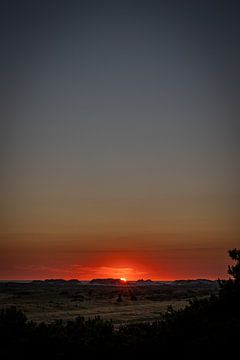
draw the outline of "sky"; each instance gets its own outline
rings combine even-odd
[[[148,278],[163,280],[187,278],[211,278],[225,277],[228,262],[227,249],[240,246],[240,86],[240,29],[238,1],[214,1],[94,0],[83,1],[51,0],[20,1],[6,0],[0,2],[0,166],[0,279],[19,279],[121,277],[129,279]]]

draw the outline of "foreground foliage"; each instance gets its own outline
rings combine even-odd
[[[42,323],[38,324],[27,320],[26,316],[20,311],[14,307],[3,309],[0,313],[0,334],[1,358],[6,359],[40,359],[44,358],[57,359],[67,359],[106,358],[113,359],[124,358],[139,359],[147,356],[151,358],[159,358],[175,356],[179,358],[201,358],[210,356],[214,359],[225,353],[228,357],[239,354],[240,314],[240,250],[234,249],[228,252],[234,263],[228,270],[231,277],[228,281],[219,281],[219,294],[206,299],[193,299],[185,309],[176,311],[170,307],[161,319],[150,323],[143,323],[123,326],[115,330],[111,321],[103,320],[98,317],[91,319],[86,319],[79,317],[66,323],[59,321],[50,324]]]

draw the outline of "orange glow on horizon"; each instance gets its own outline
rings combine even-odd
[[[138,250],[114,251],[77,251],[67,252],[61,249],[52,257],[50,252],[43,248],[41,243],[36,246],[34,251],[33,247],[25,247],[17,252],[8,248],[8,259],[4,259],[0,257],[0,278],[3,280],[28,280],[54,278],[87,280],[91,280],[97,278],[111,278],[120,279],[124,283],[130,281],[135,281],[141,279],[145,279],[169,281],[179,279],[187,279],[206,278],[210,279],[227,278],[227,266],[229,262],[226,248],[188,248],[164,249],[156,251],[142,251]]]
[[[127,279],[125,277],[121,277],[120,280],[123,282],[127,282]]]

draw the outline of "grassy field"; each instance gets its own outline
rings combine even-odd
[[[192,297],[204,297],[216,291],[217,286],[215,282],[197,282],[186,282],[161,284],[155,283],[148,285],[129,284],[120,286],[112,285],[98,285],[66,282],[62,283],[50,282],[16,283],[5,282],[0,283],[0,308],[8,306],[15,306],[24,311],[28,318],[38,322],[40,321],[51,322],[58,319],[69,320],[79,316],[83,316],[87,318],[98,316],[107,319],[112,319],[113,323],[117,325],[123,323],[145,321],[153,320],[160,317],[162,313],[166,311],[168,306],[171,305],[177,309],[185,306]]]

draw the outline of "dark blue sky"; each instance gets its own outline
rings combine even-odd
[[[239,92],[240,70],[240,29],[238,1],[32,1],[10,1],[1,1],[0,8],[1,53],[0,62],[1,122],[0,126],[2,219],[1,234],[3,248],[14,248],[15,244],[22,241],[24,251],[29,245],[29,240],[24,240],[24,234],[44,234],[44,243],[53,243],[52,234],[64,234],[69,239],[74,234],[71,244],[79,249],[122,249],[143,248],[157,249],[165,244],[181,246],[228,246],[239,241],[239,134],[240,96]],[[119,242],[118,236],[125,236],[124,242]]]

